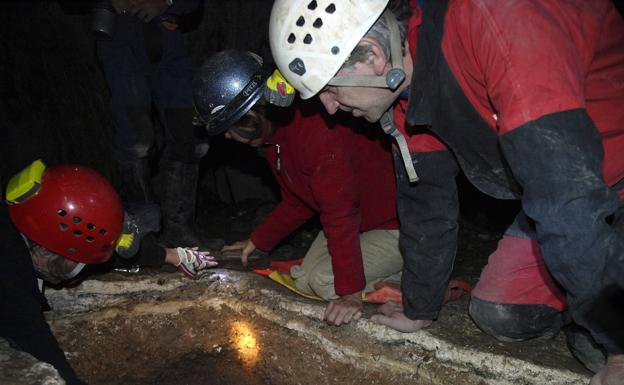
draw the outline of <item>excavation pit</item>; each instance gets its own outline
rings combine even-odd
[[[48,297],[54,309],[49,315],[50,324],[80,377],[91,385],[110,384],[162,385],[167,384],[240,384],[244,385],[321,384],[463,384],[588,384],[588,374],[577,365],[556,339],[540,352],[534,346],[544,346],[543,342],[536,342],[512,352],[513,346],[486,339],[490,346],[473,346],[475,336],[484,337],[461,313],[467,302],[465,298],[447,307],[435,327],[418,333],[402,334],[372,323],[368,319],[374,311],[374,306],[366,306],[364,318],[349,326],[333,327],[321,322],[324,304],[299,297],[263,277],[247,272],[214,270],[194,282],[176,274],[128,275],[112,273],[84,282],[76,288],[47,292]],[[453,331],[442,325],[454,324]],[[447,338],[461,333],[460,339]]]

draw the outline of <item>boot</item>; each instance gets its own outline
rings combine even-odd
[[[605,350],[596,343],[590,333],[585,329],[573,324],[563,328],[566,336],[566,341],[569,349],[575,358],[579,361],[588,369],[594,373],[598,372],[605,366],[607,359],[607,354]]]
[[[160,208],[156,203],[148,204],[136,205],[124,211],[124,221],[122,234],[116,245],[115,250],[120,257],[124,259],[129,259],[134,257],[138,252],[142,242],[143,237],[151,233],[156,233],[160,231],[160,227],[161,217]]]
[[[196,198],[197,194],[198,172],[198,163],[186,163],[178,161],[170,161],[166,166],[164,178],[163,196],[161,203],[161,207],[163,218],[163,230],[160,237],[160,242],[167,247],[192,247],[201,245],[200,238],[197,234],[195,226]]]
[[[132,206],[154,203],[154,198],[152,190],[149,162],[147,158],[140,158],[129,161],[118,161],[117,164],[120,175],[120,184],[119,193],[125,205]]]

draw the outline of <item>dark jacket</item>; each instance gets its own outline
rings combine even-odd
[[[68,384],[82,384],[66,359],[43,314],[42,307],[47,305],[43,296],[38,290],[37,280],[28,249],[18,230],[14,226],[9,218],[5,204],[0,204],[0,336],[8,340],[14,348],[25,351],[39,360],[49,363],[55,367]]]

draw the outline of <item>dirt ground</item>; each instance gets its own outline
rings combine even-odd
[[[55,323],[54,329],[66,351],[71,352],[70,360],[79,375],[89,384],[188,385],[210,384],[217,385],[240,384],[244,385],[287,384],[315,385],[402,384],[456,383],[457,374],[444,368],[422,369],[419,374],[419,363],[430,360],[429,353],[414,351],[406,354],[410,347],[403,344],[376,344],[367,339],[361,332],[352,328],[337,328],[320,324],[314,320],[300,320],[302,330],[317,329],[326,339],[323,344],[335,344],[355,350],[362,359],[363,365],[355,365],[336,360],[320,343],[303,332],[266,319],[254,312],[222,306],[212,307],[200,305],[170,311],[183,299],[204,293],[202,287],[194,287],[185,292],[165,293],[161,297],[144,302],[143,311],[138,311],[132,301],[111,312],[91,315],[83,319]],[[414,370],[399,372],[389,370],[382,370],[383,366],[368,367],[372,356],[413,365]],[[482,383],[467,375],[462,375],[462,384],[473,385]],[[242,294],[243,300],[252,300],[253,294]],[[440,378],[451,379],[451,382],[441,382]],[[168,309],[160,314],[158,308]],[[422,378],[437,379],[424,382]]]
[[[476,284],[482,269],[487,263],[487,258],[495,249],[506,228],[513,220],[520,207],[518,201],[503,201],[490,198],[479,192],[460,176],[458,183],[460,191],[460,221],[458,250],[451,279],[463,280],[472,285]],[[481,332],[468,317],[469,297],[465,294],[457,301],[449,302],[444,308],[439,319],[431,327],[434,333],[458,344],[476,346],[484,350],[516,357],[555,368],[565,368],[578,373],[589,373],[581,364],[572,357],[566,345],[563,332],[549,340],[538,339],[517,343],[499,341]],[[236,212],[237,215],[221,216],[228,219],[223,223],[218,223],[218,218],[211,217],[212,223],[203,221],[203,227],[212,228],[213,234],[221,233],[226,242],[243,239],[270,209],[272,203],[244,202],[236,206],[236,211],[230,206],[219,206],[223,212]],[[300,258],[304,255],[307,248],[320,228],[319,222],[313,220],[297,231],[268,257],[275,260]],[[370,316],[375,312],[376,306],[368,304],[365,309],[365,316]]]
[[[311,344],[295,332],[249,314],[249,324],[244,324],[245,318],[225,308],[217,312],[199,308],[187,310],[177,316],[116,318],[112,320],[71,325],[72,330],[86,330],[84,337],[66,341],[65,350],[79,352],[72,362],[90,384],[123,384],[152,385],[177,384],[235,384],[250,385],[273,384],[392,384],[414,383],[412,378],[388,378],[388,374],[372,370],[356,371],[348,365],[333,362],[326,352]],[[568,369],[574,373],[589,374],[569,353],[562,334],[551,340],[535,340],[518,343],[500,342],[481,332],[470,319],[467,312],[469,300],[464,294],[459,300],[448,303],[430,330],[434,335],[458,345],[476,347],[480,350],[518,358],[548,367]],[[494,204],[473,191],[477,198],[463,203],[458,253],[452,277],[474,284],[506,225],[512,220],[517,207],[510,203]],[[218,204],[202,207],[197,222],[203,236],[211,242],[218,238],[223,244],[246,238],[251,231],[273,207],[274,202],[245,201],[232,204]],[[301,258],[321,227],[318,221],[312,220],[266,257],[268,261]],[[353,340],[354,347],[364,342],[350,327],[334,328],[324,325],[337,340]],[[376,354],[392,356],[400,353],[391,345],[379,347]],[[307,301],[267,280],[265,284],[292,297],[294,301]],[[252,329],[256,335],[241,348],[239,339]],[[162,274],[161,270],[143,269],[131,276]],[[366,304],[364,318],[375,313],[376,306]],[[235,261],[224,267],[238,270],[246,270]],[[256,346],[262,346],[261,353],[249,356]],[[234,326],[242,320],[241,330]],[[174,295],[163,300],[176,300]]]
[[[249,277],[250,287],[227,295],[247,305],[237,306],[225,301],[225,305],[206,304],[205,299],[216,296],[209,288],[211,282],[218,282],[223,270],[206,274],[211,280],[156,294],[128,294],[123,303],[78,317],[62,318],[53,323],[53,329],[81,378],[93,385],[108,384],[164,385],[235,384],[250,385],[385,384],[457,384],[468,385],[485,384],[483,378],[492,380],[491,375],[469,367],[458,371],[436,363],[436,352],[423,349],[407,340],[382,340],[371,338],[370,332],[357,327],[332,327],[294,308],[286,312],[275,304],[275,299],[265,294],[268,290],[276,292],[288,302],[305,306],[320,303],[302,298],[263,277],[250,273],[237,273]],[[561,338],[550,341],[532,341],[521,343],[503,343],[495,341],[479,331],[466,316],[467,297],[446,305],[439,319],[428,331],[436,337],[455,345],[522,359],[545,367],[564,368],[583,373],[583,369],[571,359]],[[118,282],[140,282],[149,273],[159,286],[179,278],[177,273],[145,272],[137,275],[110,273],[97,279]],[[333,346],[355,357],[356,364],[335,357]],[[252,307],[256,305],[281,315],[279,319],[272,319]],[[375,310],[374,305],[366,305],[364,318],[368,318]]]

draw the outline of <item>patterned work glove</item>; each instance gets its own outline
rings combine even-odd
[[[218,265],[214,257],[210,255],[209,251],[198,251],[198,247],[189,248],[177,247],[176,250],[180,259],[180,262],[177,266],[180,271],[181,272],[190,278],[195,279],[200,271],[209,268],[214,267]]]

